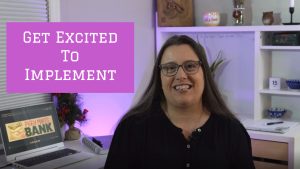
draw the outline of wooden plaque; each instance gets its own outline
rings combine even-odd
[[[193,4],[193,0],[157,0],[158,21],[158,26],[171,26],[169,27],[176,26],[194,26],[194,21]]]

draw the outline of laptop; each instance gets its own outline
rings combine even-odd
[[[40,169],[51,169],[58,168],[85,160],[95,156],[94,154],[86,152],[82,152],[64,147],[64,145],[60,131],[60,127],[57,114],[56,109],[53,103],[42,104],[24,107],[8,110],[0,111],[0,124],[2,139],[6,160],[16,166],[21,168]]]

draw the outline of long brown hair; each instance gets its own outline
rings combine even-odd
[[[122,121],[133,114],[142,113],[146,114],[153,113],[157,112],[157,108],[159,107],[161,103],[165,101],[165,99],[161,85],[160,70],[159,66],[161,62],[162,57],[166,49],[171,46],[176,45],[180,45],[185,44],[190,46],[196,54],[202,63],[202,67],[204,75],[205,85],[202,98],[203,105],[212,113],[224,115],[225,117],[234,118],[235,120],[235,117],[226,105],[222,98],[220,93],[212,77],[206,57],[205,49],[198,43],[191,38],[185,35],[176,35],[169,38],[164,44],[161,48],[157,58],[155,62],[150,82],[141,98],[134,107],[133,107],[123,116]]]

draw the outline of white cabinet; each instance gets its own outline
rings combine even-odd
[[[229,26],[207,27],[156,27],[156,49],[158,53],[163,43],[171,36],[177,34],[183,34],[188,35],[197,40],[204,46],[209,57],[214,56],[220,50],[224,51],[224,56],[229,61],[216,81],[227,103],[234,113],[240,116],[256,120],[266,118],[266,110],[270,107],[279,107],[286,108],[288,111],[285,116],[285,120],[300,121],[300,91],[287,89],[285,82],[286,79],[300,79],[300,46],[271,46],[270,39],[272,33],[290,31],[296,31],[300,32],[300,26],[280,26]],[[275,142],[287,144],[288,150],[288,163],[287,165],[289,169],[300,168],[300,161],[295,159],[300,159],[300,131],[300,127],[296,127],[283,134],[249,131],[250,137],[257,140]],[[269,77],[277,77],[282,78],[282,86],[280,90],[269,90]]]
[[[256,46],[255,65],[257,66],[255,70],[255,101],[254,105],[255,119],[259,119],[264,117],[265,110],[272,106],[273,107],[282,107],[288,110],[285,119],[300,121],[300,90],[292,90],[288,89],[285,80],[290,79],[300,79],[300,70],[299,66],[300,60],[300,46],[272,46],[270,42],[271,35],[275,33],[282,32],[291,32],[296,31],[300,32],[300,26],[277,26],[273,28],[271,26],[268,30],[268,27],[256,32],[256,41],[257,45]],[[269,90],[269,77],[278,77],[282,79],[282,86],[280,90]]]

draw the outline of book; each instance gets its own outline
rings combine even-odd
[[[242,121],[242,123],[247,130],[261,131],[265,132],[282,133],[282,134],[287,132],[288,131],[292,128],[298,125],[300,123],[296,122],[284,121],[280,119],[268,119],[254,120],[249,119]]]

